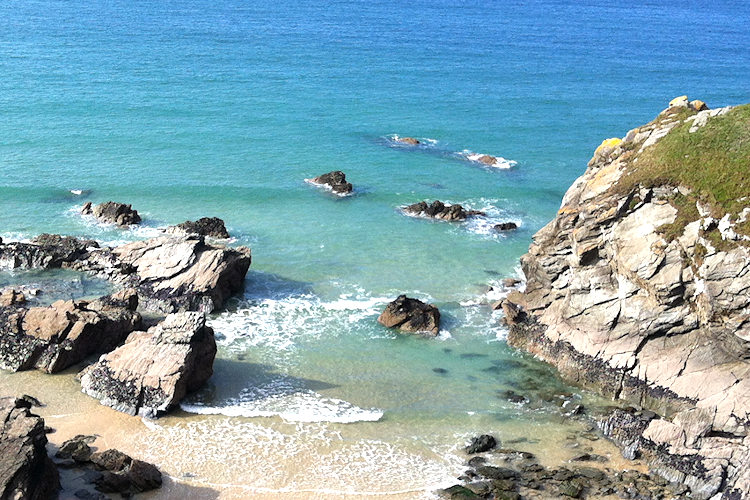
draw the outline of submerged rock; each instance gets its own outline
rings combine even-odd
[[[28,411],[31,406],[28,402],[12,398],[0,398],[0,499],[17,499],[44,500],[56,498],[60,487],[57,469],[48,457],[46,451],[47,439],[44,430],[44,420]]]
[[[351,183],[347,182],[345,174],[341,171],[333,171],[311,179],[314,184],[322,185],[331,189],[334,193],[342,195],[352,193],[353,187]]]
[[[409,298],[404,295],[400,295],[397,299],[390,303],[379,317],[378,322],[389,328],[395,328],[402,331],[415,333],[422,332],[435,336],[439,334],[440,316],[438,308],[430,304],[427,304],[417,299]]]
[[[465,220],[469,217],[478,216],[485,216],[484,212],[473,210],[467,210],[459,204],[450,205],[446,205],[438,199],[429,204],[425,200],[402,208],[403,211],[408,214],[449,221],[461,221]]]
[[[84,359],[91,354],[106,352],[121,343],[130,332],[139,327],[142,316],[136,312],[137,298],[135,290],[129,289],[92,301],[58,301],[49,306],[26,308],[15,305],[0,307],[0,368],[16,371],[34,368],[50,373],[58,372]]]
[[[229,239],[230,235],[228,232],[222,219],[215,217],[204,217],[194,221],[187,221],[175,226],[171,226],[166,229],[167,233],[187,235],[191,234],[219,239]]]
[[[163,322],[145,332],[139,331],[131,334],[124,345],[101,357],[98,361],[81,372],[80,377],[83,392],[99,400],[104,404],[128,414],[154,418],[162,415],[178,404],[185,395],[200,388],[212,376],[216,347],[213,330],[205,324],[205,317],[201,312],[170,314]]]
[[[81,214],[86,215],[91,215],[101,222],[112,224],[122,227],[141,223],[141,219],[137,211],[133,209],[131,205],[110,201],[94,206],[89,201],[82,207]]]
[[[403,144],[412,145],[418,145],[422,143],[417,139],[412,137],[411,137],[397,137],[396,141]]]

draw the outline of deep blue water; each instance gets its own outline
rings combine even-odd
[[[597,1],[328,2],[254,1],[5,1],[0,4],[0,237],[20,240],[45,231],[81,235],[114,242],[156,235],[159,227],[203,216],[222,216],[238,243],[252,246],[254,259],[245,297],[213,321],[222,346],[212,391],[198,397],[194,411],[231,411],[248,416],[281,414],[285,419],[342,420],[383,416],[379,433],[397,436],[428,434],[443,426],[467,433],[532,415],[497,399],[494,392],[524,375],[523,368],[491,372],[486,369],[520,357],[505,346],[498,316],[488,310],[484,287],[502,277],[512,276],[535,231],[552,218],[567,187],[583,170],[595,147],[605,138],[619,136],[654,117],[675,96],[685,94],[716,106],[750,102],[750,6],[744,2],[650,1],[619,4]],[[444,311],[446,334],[436,342],[396,337],[374,323],[380,309],[400,292],[432,300]],[[437,198],[487,210],[492,223],[512,219],[522,226],[506,236],[492,233],[485,224],[459,225],[407,218],[396,209],[403,204]],[[144,215],[144,229],[123,232],[95,225],[76,214],[84,199],[99,202],[111,199],[131,203]],[[303,181],[333,169],[343,169],[357,190],[354,197],[339,200]],[[464,151],[497,155],[517,163],[510,169],[487,168],[456,155]],[[398,147],[389,138],[394,134],[434,140],[419,148]],[[437,378],[435,367],[449,369],[450,377]],[[319,402],[321,395],[334,399],[331,409]],[[481,352],[490,359],[461,356]],[[258,373],[257,362],[273,373]],[[91,190],[79,197],[71,189]]]

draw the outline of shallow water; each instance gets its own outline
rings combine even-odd
[[[750,102],[750,7],[736,2],[648,2],[623,6],[599,1],[417,2],[401,5],[354,1],[315,3],[186,0],[182,2],[8,1],[0,7],[0,238],[20,241],[45,231],[84,236],[112,244],[158,235],[161,227],[204,216],[223,217],[236,243],[253,247],[253,260],[244,295],[210,319],[221,345],[215,373],[208,386],[185,403],[186,412],[149,426],[96,405],[82,394],[49,406],[74,416],[56,419],[72,427],[84,408],[100,416],[97,432],[151,459],[184,484],[220,485],[225,495],[307,497],[335,492],[407,492],[395,496],[413,497],[461,473],[459,445],[472,434],[491,431],[501,436],[535,435],[534,451],[551,461],[565,459],[556,440],[568,430],[548,392],[569,392],[546,367],[506,347],[499,316],[486,305],[499,297],[498,280],[518,274],[518,262],[535,232],[554,216],[562,196],[600,142],[652,119],[674,96],[686,93],[716,106]],[[444,332],[435,340],[395,335],[374,321],[387,302],[403,292],[436,303],[444,316]],[[111,200],[132,203],[145,219],[142,227],[118,231],[77,215],[83,202]],[[434,198],[486,211],[489,217],[462,224],[405,217],[398,207]],[[43,400],[79,388],[69,375],[37,380],[36,375],[2,375],[4,392],[22,392],[38,386]],[[339,168],[355,186],[354,196],[339,198],[304,180]],[[509,389],[528,396],[531,402],[517,406],[497,393]],[[490,227],[505,220],[519,223],[519,230],[495,234]],[[493,168],[472,160],[480,153],[503,158]],[[413,136],[422,142],[417,148],[394,142],[396,136]]]

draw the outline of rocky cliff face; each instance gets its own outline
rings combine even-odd
[[[526,349],[558,367],[566,378],[610,396],[654,411],[662,417],[621,420],[634,431],[621,444],[630,446],[629,454],[643,453],[662,476],[689,485],[698,499],[723,494],[723,498],[739,498],[750,494],[750,260],[747,231],[750,214],[750,194],[750,157],[746,155],[750,133],[750,114],[748,106],[707,110],[703,103],[677,99],[650,124],[630,131],[624,139],[608,139],[597,150],[585,173],[568,189],[556,218],[535,235],[533,243],[520,262],[527,279],[526,292],[512,294],[504,304],[512,345]],[[708,154],[704,172],[693,172],[692,155]],[[707,143],[718,150],[706,151]]]

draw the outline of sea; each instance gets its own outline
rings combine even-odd
[[[455,483],[467,457],[462,448],[472,436],[486,432],[553,465],[567,461],[588,424],[564,416],[567,405],[603,406],[595,396],[563,383],[548,366],[507,346],[502,314],[490,306],[508,292],[503,278],[524,279],[518,263],[536,232],[554,217],[564,193],[604,138],[617,137],[655,117],[674,97],[685,94],[715,107],[750,102],[750,4],[740,0],[608,2],[597,0],[415,0],[410,2],[250,0],[3,0],[0,4],[0,238],[20,242],[45,232],[93,238],[111,245],[160,235],[166,226],[203,217],[222,217],[233,237],[228,244],[251,246],[253,259],[243,293],[209,318],[220,348],[211,380],[171,415],[156,422],[121,416],[79,393],[74,370],[61,375],[2,374],[2,392],[40,391],[51,426],[79,421],[98,411],[102,437],[161,467],[172,486],[153,498],[429,498],[437,488]],[[438,338],[397,334],[375,321],[387,303],[403,293],[437,305],[443,316]],[[47,290],[44,300],[105,294],[107,285],[74,273],[5,272],[0,273],[0,286],[23,283]],[[130,203],[143,217],[142,225],[121,231],[78,214],[84,201]],[[460,224],[404,215],[401,206],[434,199],[487,213]],[[343,198],[305,181],[332,170],[343,170],[355,190]],[[619,464],[616,449],[601,439],[583,443]],[[516,222],[517,230],[496,232],[494,224]],[[491,167],[476,160],[485,153],[499,158]],[[419,139],[415,147],[398,142],[405,136]]]

